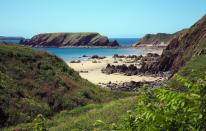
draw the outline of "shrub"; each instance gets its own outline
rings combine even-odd
[[[206,73],[200,73],[200,77],[197,81],[193,82],[188,79],[184,77],[179,75],[175,75],[174,77],[177,81],[181,83],[187,88],[188,88],[188,92],[179,92],[166,88],[159,89],[151,91],[144,92],[139,98],[137,106],[135,111],[129,113],[125,120],[124,127],[127,130],[135,131],[144,130],[204,130],[206,127]]]

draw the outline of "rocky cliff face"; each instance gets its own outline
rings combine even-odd
[[[144,71],[149,71],[155,73],[162,71],[169,71],[175,72],[182,66],[192,57],[196,55],[199,55],[206,54],[206,15],[196,23],[190,28],[186,30],[180,32],[176,37],[172,39],[167,47],[163,52],[161,56],[156,62],[150,63],[146,63],[146,64],[142,66],[141,70]]]
[[[105,46],[112,47],[118,46],[120,45],[116,42],[118,41],[109,42],[108,38],[100,35],[101,34],[95,33],[48,33],[46,34],[40,34],[33,37],[32,38],[31,40],[23,42],[23,44],[28,46],[35,47],[76,47],[81,46],[90,47],[88,46],[95,47],[93,46],[101,47]]]

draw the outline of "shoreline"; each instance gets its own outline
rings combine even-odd
[[[116,65],[122,65],[124,64],[128,66],[132,64],[138,67],[140,67],[139,63],[137,62],[131,62],[134,60],[131,58],[114,58],[111,56],[106,56],[106,58],[102,59],[92,59],[87,57],[86,60],[81,60],[80,62],[76,63],[70,63],[70,61],[67,61],[67,64],[76,71],[79,72],[80,76],[83,78],[88,80],[89,81],[102,87],[106,87],[107,88],[108,83],[122,84],[128,82],[134,81],[135,82],[149,82],[162,81],[166,79],[164,78],[159,76],[145,75],[137,75],[127,76],[123,74],[117,73],[112,74],[108,74],[102,73],[102,69],[106,68],[107,64]],[[161,55],[162,51],[162,49],[157,49],[159,50],[153,49],[145,49],[144,54],[151,53],[156,53],[160,55]]]

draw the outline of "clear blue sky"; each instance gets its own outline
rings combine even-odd
[[[138,37],[148,33],[156,33],[161,32],[172,33],[187,27],[189,27],[206,13],[206,0],[0,0],[0,35],[7,36],[23,36],[28,38],[38,33],[53,32],[97,32],[110,37]]]

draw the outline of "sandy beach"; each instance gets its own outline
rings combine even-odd
[[[105,74],[100,71],[108,65],[106,64],[116,65],[120,65],[124,64],[128,65],[133,64],[137,66],[137,67],[139,66],[138,63],[132,63],[132,59],[130,58],[112,58],[112,56],[108,56],[104,59],[91,59],[89,58],[86,60],[81,61],[81,63],[73,63],[67,62],[69,66],[80,73],[81,77],[82,77],[90,81],[95,84],[102,85],[104,85],[110,82],[115,83],[121,83],[133,81],[139,82],[137,81],[154,81],[164,79],[160,77],[144,76],[140,76],[136,75],[132,76],[128,76],[121,74],[117,73],[113,74]],[[154,49],[150,48],[145,50],[144,49],[145,54],[150,53],[156,53],[160,54],[162,53],[162,49]]]

